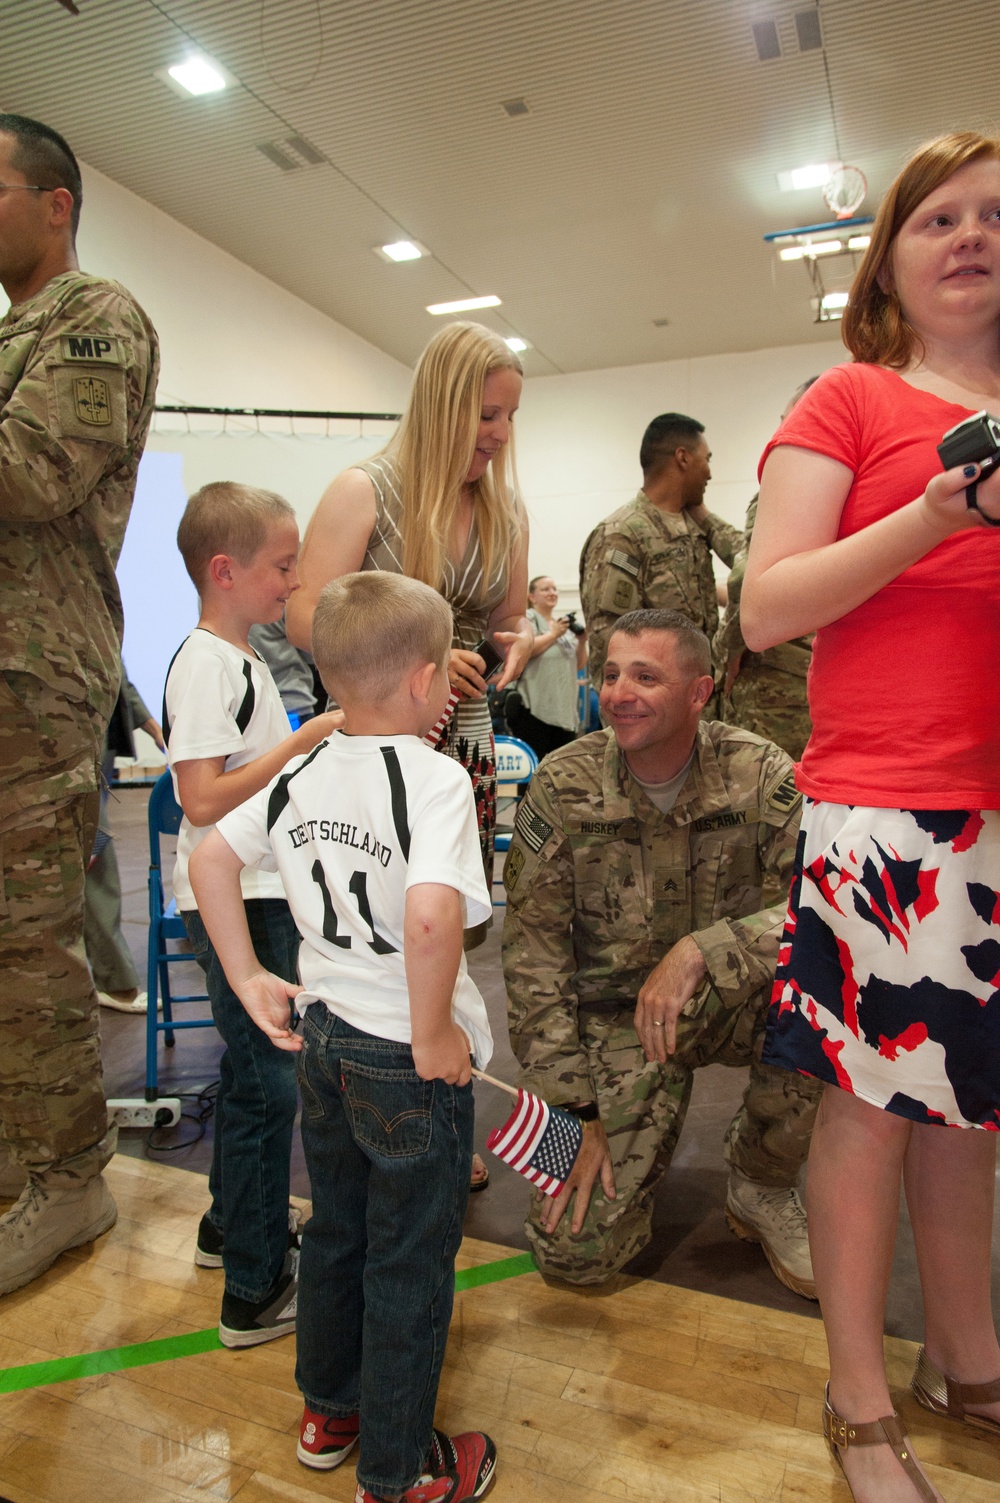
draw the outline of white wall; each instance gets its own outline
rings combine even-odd
[[[78,245],[81,267],[123,281],[150,315],[161,339],[160,402],[208,405],[398,411],[410,387],[408,368],[92,168],[83,167],[84,205]]]
[[[408,368],[94,169],[82,164],[85,197],[77,248],[83,269],[121,281],[145,308],[160,336],[161,362],[158,402],[170,404],[397,412],[404,406],[412,377]],[[356,425],[341,425],[338,436],[327,441],[314,434],[308,447],[274,435],[271,441],[256,438],[248,422],[228,426],[242,432],[223,435],[220,420],[191,420],[198,436],[170,436],[170,426],[187,428],[183,419],[156,418],[149,449],[183,454],[183,484],[188,494],[210,478],[250,480],[286,492],[306,520],[330,477],[383,442],[387,425],[369,425],[362,439]],[[0,289],[0,314],[8,304]],[[287,431],[288,423],[270,425]]]
[[[712,480],[705,499],[709,509],[740,526],[756,487],[756,463],[791,393],[804,379],[848,358],[838,337],[811,344],[526,380],[517,422],[517,464],[531,523],[530,573],[550,573],[560,586],[562,605],[577,603],[579,553],[584,539],[599,520],[631,498],[641,486],[638,452],[643,430],[659,412],[680,411],[703,422],[712,452]]]

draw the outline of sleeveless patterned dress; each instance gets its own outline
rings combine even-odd
[[[491,882],[493,870],[493,844],[496,816],[496,769],[494,741],[487,698],[479,700],[460,699],[437,748],[462,764],[471,776],[487,883]],[[448,559],[442,593],[454,612],[453,647],[472,650],[483,639],[489,615],[507,594],[509,558],[499,559],[490,581],[484,580],[478,531],[474,514],[464,556],[457,567]],[[358,465],[371,479],[376,493],[376,519],[361,569],[403,573],[402,500],[398,470],[392,461],[381,455]]]

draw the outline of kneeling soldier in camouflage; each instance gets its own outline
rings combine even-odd
[[[603,1283],[650,1242],[654,1188],[671,1162],[689,1101],[693,1069],[708,1062],[751,1067],[745,1099],[725,1138],[730,1174],[725,1215],[736,1235],[760,1242],[778,1279],[800,1294],[815,1299],[804,1214],[795,1185],[808,1149],[819,1093],[815,1083],[761,1063],[760,1054],[798,829],[800,801],[790,760],[778,747],[750,733],[698,719],[713,690],[709,640],[677,611],[640,610],[621,618],[610,641],[600,705],[608,727],[551,753],[536,772],[520,811],[504,874],[508,900],[503,946],[512,1043],[530,1089],[575,1112],[586,1124],[580,1157],[559,1197],[534,1202],[526,1229],[541,1270],[580,1285]]]

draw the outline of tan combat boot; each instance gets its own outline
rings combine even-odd
[[[27,1181],[27,1173],[16,1160],[8,1145],[0,1139],[0,1200],[13,1200],[18,1198],[24,1189]]]
[[[0,1294],[8,1293],[30,1282],[46,1270],[62,1252],[92,1240],[113,1226],[117,1218],[116,1204],[102,1176],[98,1175],[79,1186],[46,1186],[42,1180],[29,1180],[19,1199],[0,1219]]]
[[[766,1187],[756,1183],[735,1169],[730,1170],[725,1211],[726,1222],[738,1238],[760,1244],[775,1275],[787,1288],[807,1299],[816,1300],[817,1296],[809,1249],[806,1216],[797,1190]]]

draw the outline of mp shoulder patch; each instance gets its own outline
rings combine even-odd
[[[527,847],[537,854],[545,843],[553,833],[553,826],[542,817],[529,803],[526,797],[522,802],[515,819],[515,829]]]
[[[768,804],[784,813],[789,812],[801,799],[801,794],[796,786],[794,772],[790,772],[777,785],[768,792],[767,797]]]
[[[63,361],[94,363],[119,366],[124,364],[119,338],[108,335],[92,335],[79,334],[61,336],[61,357]]]

